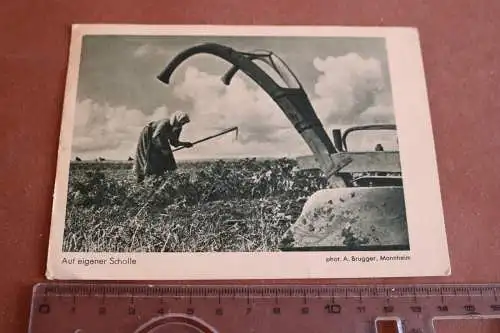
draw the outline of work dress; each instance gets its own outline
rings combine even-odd
[[[159,176],[168,171],[177,170],[177,165],[170,145],[175,147],[179,146],[179,137],[181,133],[182,127],[173,127],[168,120],[161,120],[148,123],[141,132],[137,146],[135,163],[134,168],[138,182],[142,182],[145,177],[150,175]]]

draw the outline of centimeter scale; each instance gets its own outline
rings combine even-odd
[[[304,332],[327,333],[429,333],[434,332],[434,322],[439,319],[460,318],[500,318],[500,284],[482,285],[405,285],[383,286],[308,286],[286,285],[280,286],[208,285],[204,286],[116,284],[56,283],[43,283],[35,286],[33,293],[29,333],[49,332],[54,333],[209,333],[213,332],[238,333]]]

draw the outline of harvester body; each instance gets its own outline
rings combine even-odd
[[[316,192],[308,198],[298,219],[287,231],[282,241],[282,250],[312,250],[316,249],[331,250],[409,250],[409,244],[402,176],[399,154],[397,150],[387,151],[380,150],[368,151],[350,151],[345,138],[355,131],[397,130],[394,124],[377,124],[351,127],[344,130],[337,129],[333,130],[333,140],[338,151],[331,158],[347,161],[336,173],[346,185],[342,188],[330,188]],[[298,159],[299,167],[303,170],[320,168],[314,156],[307,156]]]

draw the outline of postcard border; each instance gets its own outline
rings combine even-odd
[[[199,25],[141,25],[77,24],[72,26],[71,40],[58,154],[46,275],[47,279],[115,279],[130,280],[143,279],[156,280],[179,279],[189,280],[198,279],[325,278],[397,277],[410,276],[445,276],[451,273],[431,119],[418,29],[395,27],[295,26],[231,26]],[[62,252],[74,116],[83,35],[116,35],[278,36],[381,37],[386,38],[387,52],[400,150],[411,251],[339,252],[325,252],[191,253],[68,253]],[[61,264],[64,258],[109,260],[115,258],[137,262],[129,265],[73,265]],[[404,257],[411,256],[409,260],[362,262],[328,262],[328,257],[341,256],[356,257],[381,256]]]

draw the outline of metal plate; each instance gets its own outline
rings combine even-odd
[[[269,333],[273,332],[358,333],[381,333],[384,319],[397,323],[393,331],[385,330],[382,332],[433,333],[433,321],[446,318],[500,318],[500,285],[424,285],[366,286],[242,286],[238,285],[200,286],[173,286],[126,284],[45,283],[34,286],[29,333],[92,333],[97,332],[118,333],[174,333],[207,332]]]

